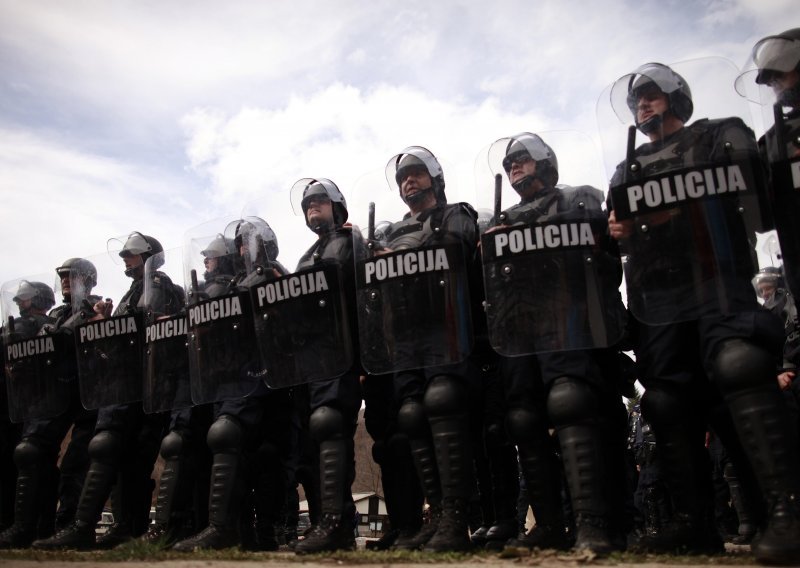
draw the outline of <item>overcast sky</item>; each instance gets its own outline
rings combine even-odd
[[[328,177],[337,182],[350,203],[354,220],[366,217],[364,190],[387,196],[383,168],[392,156],[412,143],[428,147],[443,161],[450,197],[474,195],[472,172],[476,158],[493,140],[523,131],[581,130],[600,146],[596,114],[598,96],[616,79],[648,60],[668,63],[719,55],[741,67],[758,38],[800,25],[796,0],[604,0],[382,1],[223,1],[0,0],[0,243],[0,282],[51,270],[67,258],[104,252],[107,240],[137,230],[157,237],[166,248],[179,247],[187,229],[224,215],[239,215],[245,209],[260,212],[277,233],[283,263],[291,269],[314,237],[290,208],[289,189],[299,177]],[[693,88],[695,99],[714,94]],[[384,207],[378,218],[398,216]]]

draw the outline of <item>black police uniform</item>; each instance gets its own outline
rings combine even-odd
[[[95,428],[97,412],[84,409],[80,401],[74,352],[68,352],[65,360],[59,362],[65,378],[70,381],[69,404],[64,412],[53,418],[25,421],[22,431],[22,438],[14,453],[20,475],[17,484],[15,525],[7,532],[0,534],[0,548],[29,546],[35,538],[49,537],[55,528],[62,529],[73,521],[89,461],[88,445]],[[25,335],[34,335],[46,324],[49,333],[62,333],[71,337],[75,326],[86,321],[85,314],[80,310],[75,312],[71,303],[66,302],[52,310],[48,317],[24,318]],[[72,426],[72,435],[61,463],[57,466],[61,445]],[[91,304],[100,300],[99,296],[90,296],[88,300]]]
[[[718,551],[721,547],[710,518],[710,486],[708,458],[703,446],[707,422],[711,421],[742,477],[747,477],[751,464],[771,502],[785,508],[787,496],[796,493],[799,482],[795,477],[799,467],[796,450],[788,450],[787,416],[775,382],[775,365],[783,340],[780,321],[757,303],[749,278],[755,273],[754,255],[736,204],[721,199],[708,223],[727,227],[731,251],[730,275],[721,284],[724,290],[707,292],[725,294],[730,312],[722,314],[711,304],[702,305],[706,312],[687,321],[662,325],[649,325],[638,321],[636,354],[639,374],[646,390],[642,400],[643,415],[655,432],[665,477],[674,506],[673,520],[657,539],[645,543],[645,548],[669,551],[681,545],[697,551]],[[757,152],[753,135],[740,119],[700,120],[660,140],[637,147],[635,154],[645,176],[680,168],[728,163],[730,157],[750,157]],[[645,238],[634,234],[629,245],[636,254],[640,238],[663,244],[654,258],[645,260],[643,269],[630,275],[629,286],[644,286],[667,301],[679,301],[682,294],[693,294],[693,274],[706,268],[691,260],[702,256],[691,254],[699,244],[691,239],[693,223],[685,214],[672,216],[666,225],[652,224]],[[619,165],[611,183],[612,188],[623,182],[625,163]],[[660,240],[664,230],[684,236],[671,242]],[[731,415],[739,438],[731,428]]]
[[[351,488],[355,475],[354,437],[361,403],[360,375],[364,374],[356,357],[351,368],[342,375],[334,379],[310,382],[308,386],[310,406],[309,433],[319,446],[321,507],[322,516],[318,529],[297,545],[296,552],[313,552],[334,547],[340,548],[354,546],[352,521],[356,513]],[[320,233],[319,239],[299,260],[297,271],[332,264],[340,266],[346,297],[349,326],[355,333],[356,327],[355,299],[353,295],[355,284],[352,231],[346,227]],[[354,354],[358,352],[357,340],[353,339]]]
[[[175,544],[173,550],[185,552],[206,548],[223,548],[238,545],[243,538],[242,530],[247,536],[247,546],[260,549],[276,549],[274,530],[285,510],[287,485],[285,466],[291,448],[288,433],[290,425],[292,404],[290,389],[271,390],[260,379],[255,391],[244,398],[213,403],[213,421],[207,433],[207,444],[213,455],[208,506],[208,526],[200,532]],[[221,282],[215,282],[213,292],[224,294],[233,290],[246,290],[273,277],[271,269],[250,273],[239,272],[227,287]],[[240,372],[245,373],[261,373],[261,364],[258,359],[254,334],[251,342],[241,347],[253,354],[255,358]],[[270,265],[281,274],[286,274],[286,269],[273,260]],[[249,525],[255,515],[255,528]]]
[[[614,536],[621,536],[627,530],[621,517],[623,498],[620,480],[626,478],[623,467],[627,425],[627,413],[621,401],[619,386],[624,379],[619,352],[614,348],[557,351],[519,357],[504,357],[501,362],[509,408],[506,421],[512,439],[519,447],[520,461],[537,527],[519,543],[528,546],[564,548],[569,545],[564,531],[565,523],[559,490],[561,470],[548,430],[551,424],[556,430],[577,528],[577,546],[607,552],[611,545],[607,532],[610,528]],[[589,186],[550,186],[505,211],[504,224],[567,221],[574,219],[606,219],[601,209],[602,192]],[[614,321],[624,319],[624,307],[618,294],[621,272],[618,261],[609,261],[599,268],[604,292],[601,297],[618,299],[603,308]],[[611,253],[606,258],[618,258],[615,244],[606,237],[601,237],[599,245]]]
[[[33,548],[46,549],[110,547],[147,532],[154,481],[151,477],[161,440],[164,435],[169,415],[165,413],[145,414],[141,402],[100,408],[98,412],[96,432],[89,444],[90,463],[73,524],[49,539],[34,541]],[[150,300],[152,306],[159,306],[158,312],[170,315],[180,310],[181,301],[170,278],[162,272],[155,272],[150,275],[154,295]],[[114,315],[134,313],[143,309],[144,279],[135,279],[115,310]],[[111,496],[114,523],[107,533],[95,542],[94,528],[101,515],[106,499]]]
[[[468,547],[467,528],[467,502],[474,485],[468,414],[470,398],[476,394],[481,373],[471,358],[461,363],[394,373],[395,397],[399,404],[398,427],[408,437],[415,465],[426,499],[431,507],[432,519],[410,542],[396,543],[403,548],[425,547],[432,551]],[[392,226],[387,245],[392,250],[408,249],[436,245],[460,244],[474,283],[478,278],[479,270],[476,258],[477,232],[477,215],[468,204],[440,204],[414,215],[410,214]],[[424,314],[416,314],[414,331],[416,349],[425,350]],[[473,294],[470,300],[473,304],[483,299]],[[408,313],[415,313],[413,307],[409,307]]]

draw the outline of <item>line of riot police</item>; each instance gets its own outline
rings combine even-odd
[[[318,475],[310,530],[294,547],[299,554],[354,548],[354,436],[362,398],[375,461],[381,466],[392,528],[379,546],[436,551],[468,551],[474,546],[589,550],[601,556],[631,546],[643,551],[715,553],[723,548],[712,524],[705,433],[713,428],[734,464],[757,531],[751,548],[760,562],[788,563],[800,556],[800,468],[798,428],[779,389],[793,381],[781,362],[786,340],[779,317],[760,304],[750,281],[759,269],[753,246],[757,235],[776,227],[784,255],[789,294],[797,278],[796,227],[787,215],[797,210],[800,32],[793,30],[759,42],[752,54],[757,84],[770,86],[777,98],[770,114],[775,123],[759,144],[739,113],[689,123],[696,105],[686,79],[716,78],[718,63],[701,60],[671,67],[651,62],[622,77],[604,92],[598,112],[607,154],[616,165],[607,195],[587,164],[593,151],[579,136],[561,133],[520,134],[499,139],[481,156],[482,189],[475,202],[493,211],[480,230],[478,213],[467,202],[447,203],[443,166],[428,149],[412,145],[390,159],[384,171],[408,211],[402,219],[377,227],[372,216],[363,231],[349,223],[346,199],[333,181],[323,178],[301,178],[290,190],[291,203],[317,238],[291,274],[278,261],[277,237],[261,216],[216,220],[188,230],[178,259],[151,236],[131,232],[115,252],[132,282],[112,314],[110,300],[90,295],[102,272],[89,259],[73,258],[57,269],[64,305],[46,315],[56,300],[44,277],[10,282],[3,286],[5,370],[11,420],[25,424],[14,454],[17,470],[14,524],[0,535],[0,546],[49,549],[109,547],[137,537],[184,552],[241,545],[258,550],[277,550],[304,436],[313,441],[309,459]],[[629,395],[634,376],[645,386],[641,409],[655,437],[671,513],[660,530],[632,541],[625,467],[627,418],[621,395]],[[516,520],[519,468],[536,524],[526,533]],[[61,461],[61,490],[56,488],[58,448],[72,424],[76,459]],[[160,448],[165,464],[157,494],[155,522],[149,526],[153,466]],[[110,496],[116,522],[104,537],[95,538],[95,524]],[[503,207],[503,177],[512,188],[513,204]],[[628,308],[619,292],[624,271]],[[59,500],[59,524],[48,518]],[[428,505],[427,522],[422,523],[422,498]],[[625,351],[636,353],[633,373]],[[186,291],[172,280],[182,272]],[[627,133],[622,151],[616,132]],[[398,470],[416,475],[398,480]],[[637,131],[648,139],[637,147]]]

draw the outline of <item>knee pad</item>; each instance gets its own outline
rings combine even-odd
[[[183,449],[184,440],[182,435],[178,432],[173,430],[168,433],[161,442],[160,452],[161,456],[164,460],[174,460],[180,457]]]
[[[425,392],[423,400],[425,412],[429,417],[448,416],[459,414],[467,413],[467,404],[466,387],[459,380],[449,375],[438,375],[433,377]]]
[[[506,430],[513,443],[518,444],[540,439],[542,434],[547,435],[547,425],[543,411],[532,408],[520,407],[513,407],[508,410],[506,417]]]
[[[210,450],[215,454],[221,453],[238,454],[242,446],[242,432],[241,427],[236,419],[227,415],[222,415],[210,426],[207,436],[207,443]]]
[[[17,444],[14,450],[14,462],[19,470],[27,469],[31,469],[41,463],[45,458],[45,451],[39,445],[27,438],[25,438]]]
[[[318,443],[324,441],[337,439],[341,439],[344,434],[344,424],[343,417],[340,411],[330,406],[321,406],[312,413],[309,420],[309,432],[312,438]]]
[[[397,421],[398,429],[409,437],[418,439],[425,437],[428,429],[428,423],[426,414],[421,401],[414,399],[406,399],[400,408]]]
[[[118,454],[122,449],[121,437],[118,433],[108,430],[103,430],[94,435],[89,443],[88,450],[90,458],[97,461],[112,461],[117,458]]]
[[[597,410],[596,399],[593,391],[590,386],[583,381],[572,377],[560,377],[551,385],[547,398],[547,408],[549,417],[556,427],[584,423],[596,418]]]
[[[713,378],[721,392],[726,395],[749,389],[762,387],[768,384],[770,380],[775,384],[776,366],[777,361],[768,351],[756,345],[741,339],[730,339],[725,341],[715,355],[712,365]]]

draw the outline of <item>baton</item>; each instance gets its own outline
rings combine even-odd
[[[502,177],[499,173],[495,175],[494,196],[494,210],[493,214],[495,227],[499,224],[501,220],[500,218],[502,206]]]

